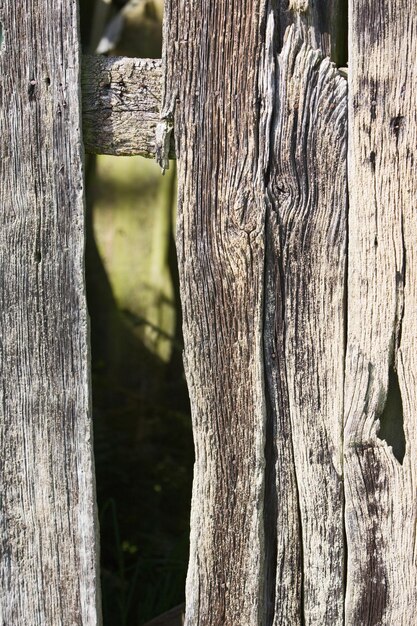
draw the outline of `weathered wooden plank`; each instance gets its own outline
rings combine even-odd
[[[265,415],[262,364],[263,275],[265,206],[262,156],[257,152],[262,115],[258,103],[262,90],[258,82],[258,65],[263,57],[265,8],[264,0],[241,0],[232,10],[227,2],[208,3],[204,0],[189,3],[169,0],[166,5],[165,30],[165,92],[163,117],[174,120],[178,173],[177,245],[183,310],[184,358],[191,403],[196,455],[192,504],[190,559],[187,583],[186,625],[191,626],[258,626],[263,616],[263,527],[264,429]]]
[[[134,59],[123,57],[86,56],[83,59],[83,76],[82,80],[83,100],[83,128],[85,148],[87,152],[92,154],[137,155],[153,158],[155,154],[155,129],[158,122],[162,98],[161,69],[161,61],[152,59]],[[345,64],[347,59],[347,0],[322,0],[318,3],[307,0],[293,0],[288,4],[280,3],[279,36],[282,42],[288,24],[295,23],[303,27],[306,39],[314,48],[320,48],[324,54],[328,54],[338,64]],[[174,147],[172,143],[170,158],[175,158]]]
[[[320,54],[302,46],[301,29],[291,34],[276,69],[275,62],[277,25],[273,12],[262,1],[230,11],[223,1],[206,11],[206,3],[195,3],[192,15],[183,3],[168,2],[165,26],[165,58],[163,119],[174,124],[179,172],[178,249],[184,318],[185,360],[192,406],[196,456],[191,527],[191,554],[187,585],[187,625],[287,624],[342,624],[344,580],[342,446],[344,347],[343,302],[345,278],[346,160],[346,82]],[[263,289],[266,238],[266,295]],[[299,277],[296,264],[300,263],[306,275]],[[299,295],[310,296],[303,304],[298,301]],[[267,381],[267,396],[265,401],[264,365]]]
[[[266,466],[274,462],[276,494],[276,575],[273,625],[343,625],[344,601],[344,527],[342,459],[344,352],[345,333],[343,304],[345,287],[347,196],[346,152],[347,146],[347,84],[329,60],[305,43],[301,27],[289,28],[278,61],[267,199],[265,326],[265,368],[270,409],[274,424],[267,436],[275,440]]]
[[[347,19],[348,11],[348,0],[282,0],[279,2],[280,36],[282,40],[288,26],[293,23],[302,28],[307,42],[314,48],[320,49],[324,55],[328,56],[339,66],[346,65],[348,53],[347,47],[348,31]]]
[[[82,88],[83,98],[83,137],[86,151],[93,154],[132,155],[140,155],[155,158],[155,139],[156,127],[159,121],[162,96],[161,61],[153,59],[136,59],[124,57],[87,56],[83,56]],[[170,157],[174,157],[172,149]]]
[[[344,337],[343,327],[344,243],[346,225],[345,122],[347,104],[343,81],[320,55],[301,45],[302,40],[314,49],[320,48],[339,64],[346,63],[347,6],[344,0],[317,2],[278,3],[278,41],[282,43],[289,23],[296,26],[280,53],[275,90],[274,149],[270,161],[267,197],[264,344],[267,420],[265,520],[266,584],[266,624],[343,624],[344,566],[342,469],[338,458],[342,456],[341,446]],[[321,229],[325,232],[334,229],[333,239],[323,243]]]
[[[415,171],[417,138],[417,4],[411,0],[361,0],[350,3],[349,115],[349,186],[348,323],[345,404],[346,525],[348,549],[346,624],[404,625],[416,623],[417,601],[417,554],[416,549],[417,483],[417,362],[416,358],[417,268],[416,245],[417,221],[417,180]]]
[[[97,571],[97,551],[90,404],[88,321],[84,282],[83,182],[79,74],[78,9],[76,0],[28,1],[1,0],[0,11],[4,40],[0,55],[0,223],[0,265],[1,269],[0,314],[1,375],[0,382],[0,553],[0,623],[6,625],[51,626],[99,625],[99,577]]]

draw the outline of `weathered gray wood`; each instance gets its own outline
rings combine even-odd
[[[162,98],[161,69],[160,61],[152,59],[133,59],[122,57],[85,56],[83,60],[83,132],[86,151],[93,154],[140,155],[153,158],[155,154],[155,128],[158,123]],[[306,40],[315,48],[320,48],[325,55],[329,55],[338,64],[345,64],[347,59],[347,0],[291,0],[280,3],[275,27],[278,32],[278,37],[282,42],[287,26],[294,23],[303,28]],[[98,4],[97,12],[107,5],[101,0]],[[170,158],[175,158],[173,142],[170,151]],[[167,30],[165,40],[169,35],[171,31]],[[139,5],[134,10],[142,11]],[[187,79],[183,75],[180,80]],[[172,109],[172,103],[167,107]],[[164,23],[168,24],[168,17]]]
[[[344,356],[344,315],[343,304],[345,285],[347,194],[346,156],[347,98],[346,81],[326,58],[304,43],[301,28],[297,26],[289,29],[278,61],[269,173],[267,215],[265,319],[265,369],[271,419],[274,423],[266,435],[274,440],[267,456],[267,469],[272,463],[276,493],[276,576],[273,624],[342,626],[344,609],[344,527],[342,458]]]
[[[288,25],[294,23],[303,29],[306,40],[313,47],[321,50],[323,54],[329,56],[338,66],[346,64],[348,51],[347,46],[348,26],[347,22],[348,8],[348,0],[282,0],[278,3],[280,22],[280,36],[283,37]]]
[[[1,269],[0,314],[1,375],[0,382],[0,623],[5,626],[94,626],[99,624],[99,588],[90,404],[88,321],[84,285],[84,209],[79,74],[78,10],[76,0],[30,1],[1,0],[0,15],[5,37],[0,54],[0,222],[0,265]]]
[[[345,83],[319,54],[301,45],[303,40],[314,48],[320,47],[336,61],[345,63],[345,0],[317,2],[302,1],[278,4],[278,39],[282,41],[288,24],[294,23],[297,29],[289,35],[279,58],[276,84],[273,156],[270,160],[266,230],[265,307],[264,336],[267,412],[265,525],[270,529],[275,517],[276,533],[265,532],[267,578],[266,619],[276,624],[343,624],[344,554],[342,456],[342,403],[344,343],[343,298],[345,279],[346,181],[346,98]]]
[[[343,302],[345,279],[346,194],[346,82],[320,54],[302,45],[301,25],[291,33],[277,65],[275,59],[278,23],[265,2],[244,2],[232,13],[223,1],[207,9],[207,3],[195,3],[192,14],[184,4],[171,1],[166,5],[164,95],[162,119],[174,125],[179,175],[178,249],[184,320],[185,362],[192,407],[196,455],[191,526],[191,552],[187,586],[187,626],[282,624],[343,624],[344,564],[342,446],[344,347]]]
[[[257,77],[263,50],[262,22],[266,12],[263,0],[242,0],[232,11],[226,2],[208,3],[204,0],[194,2],[191,11],[188,3],[169,0],[166,5],[165,28],[165,94],[163,114],[168,120],[173,114],[178,168],[178,192],[177,245],[183,310],[184,358],[191,403],[196,455],[192,505],[190,559],[187,583],[186,625],[191,626],[258,626],[263,616],[263,560],[264,402],[262,352],[264,226],[265,212],[263,170],[263,156],[258,151],[261,114],[258,104],[261,90]]]
[[[389,626],[415,624],[417,611],[416,521],[417,517],[417,393],[416,389],[417,369],[416,351],[417,339],[417,259],[416,255],[417,203],[416,151],[417,141],[417,76],[415,63],[417,56],[417,4],[412,0],[358,0],[350,3],[349,115],[349,176],[350,198],[349,207],[348,326],[345,401],[345,424],[346,526],[348,549],[346,624]]]
[[[153,158],[155,154],[155,134],[160,115],[162,85],[161,80],[161,61],[152,59],[134,59],[123,57],[84,56],[82,78],[83,106],[83,137],[86,151],[93,154],[140,155]],[[175,156],[172,149],[170,157]]]

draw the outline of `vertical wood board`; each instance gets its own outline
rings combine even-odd
[[[416,488],[417,474],[417,394],[416,390],[417,300],[416,214],[417,192],[416,164],[417,126],[417,7],[414,1],[360,0],[350,3],[349,118],[349,186],[348,325],[345,400],[346,527],[348,550],[346,623],[385,626],[415,624],[417,604],[417,562],[416,539],[417,500]]]
[[[267,459],[267,464],[275,460],[277,528],[277,561],[274,624],[343,625],[344,603],[344,568],[343,477],[342,456],[344,355],[345,332],[343,302],[345,290],[347,205],[347,94],[346,81],[329,61],[303,41],[302,28],[292,26],[287,31],[283,48],[278,58],[268,187],[265,317],[265,368],[274,426],[275,456]],[[294,580],[298,568],[298,581]]]
[[[166,7],[164,116],[174,115],[179,194],[177,236],[185,348],[184,358],[191,402],[196,456],[192,504],[190,560],[187,583],[186,625],[258,626],[263,615],[263,552],[264,408],[262,350],[264,215],[262,157],[258,151],[261,117],[259,75],[263,51],[266,10],[264,0],[244,0],[231,10],[227,2],[209,3],[199,0],[194,3],[169,1]]]
[[[88,322],[84,281],[84,215],[82,149],[80,118],[78,12],[76,0],[1,0],[0,18],[5,38],[0,53],[0,259],[1,277],[0,300],[0,459],[1,467],[0,490],[0,623],[5,625],[52,626],[94,626],[99,624],[99,589],[90,400]]]
[[[292,30],[278,61],[276,46],[280,26],[273,8],[262,3],[230,9],[225,1],[209,7],[202,3],[167,2],[165,23],[165,93],[161,117],[174,125],[179,174],[179,207],[177,240],[184,320],[185,362],[192,407],[196,455],[191,526],[191,552],[187,586],[187,625],[249,625],[263,623],[343,624],[344,569],[342,442],[344,347],[343,302],[345,287],[346,191],[346,83],[331,64],[303,43],[305,31],[300,24]]]

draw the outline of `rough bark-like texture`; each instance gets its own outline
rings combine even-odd
[[[417,262],[416,249],[417,215],[416,211],[417,193],[416,163],[417,129],[416,97],[417,89],[417,4],[412,0],[360,0],[350,5],[349,116],[349,184],[350,190],[348,280],[348,324],[345,405],[346,525],[348,549],[346,624],[384,626],[415,624],[417,605],[416,525],[417,513],[417,426],[417,365],[416,356],[417,334]]]
[[[0,318],[1,371],[0,386],[0,623],[4,626],[94,626],[99,624],[95,507],[90,409],[88,322],[84,289],[83,251],[84,245],[84,211],[79,79],[79,55],[77,2],[73,0],[1,0],[0,16],[5,38],[0,54],[1,89],[0,94],[0,265],[1,269]]]
[[[186,625],[191,626],[257,626],[263,619],[263,531],[264,429],[265,415],[263,386],[262,345],[264,229],[265,209],[264,201],[263,156],[259,152],[259,135],[262,122],[259,77],[264,45],[266,8],[263,0],[243,0],[232,9],[228,3],[197,0],[191,3],[173,0],[166,6],[166,87],[163,113],[166,118],[174,113],[179,195],[177,241],[182,300],[185,349],[184,358],[191,402],[196,456],[192,506],[190,560],[187,584]]]
[[[347,61],[347,43],[348,27],[347,23],[348,7],[348,0],[282,0],[278,1],[280,21],[280,34],[282,38],[288,25],[293,23],[303,28],[306,39],[314,48],[319,48],[323,54],[327,55],[338,65],[345,65]]]
[[[346,82],[320,54],[302,44],[301,28],[291,31],[278,62],[275,48],[279,26],[272,9],[263,2],[245,2],[231,11],[227,3],[187,3],[168,2],[165,26],[165,91],[162,118],[174,123],[179,175],[178,250],[184,319],[185,361],[192,406],[196,456],[191,527],[191,552],[187,586],[187,626],[252,626],[264,624],[342,624],[344,570],[342,448],[344,345],[343,304],[345,274],[346,162]]]
[[[155,133],[160,115],[162,85],[161,80],[161,61],[150,59],[134,59],[122,57],[83,56],[82,86],[83,98],[83,136],[86,151],[90,153],[120,155],[140,155],[153,158],[155,154]],[[171,149],[171,158],[175,155]]]
[[[275,423],[268,435],[274,442],[266,467],[275,462],[277,546],[275,601],[274,625],[342,625],[344,597],[344,547],[342,453],[344,357],[344,310],[347,198],[346,152],[347,102],[346,82],[331,63],[303,42],[298,29],[293,27],[287,33],[286,40],[278,61],[268,189],[266,275],[265,360],[271,415]]]

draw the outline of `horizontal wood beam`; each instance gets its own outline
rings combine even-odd
[[[161,59],[151,59],[84,55],[82,62],[83,136],[85,151],[90,154],[105,154],[119,156],[130,156],[139,155],[149,158],[156,158],[155,138],[157,125],[160,121],[160,114],[163,88]],[[169,154],[170,159],[176,159],[174,140],[172,136]],[[347,68],[339,68],[339,72],[347,77]]]
[[[140,155],[151,158],[155,158],[155,139],[156,127],[160,120],[160,111],[162,96],[162,68],[160,59],[142,59],[119,57],[83,56],[82,88],[83,104],[83,136],[86,153],[125,156]],[[175,158],[174,148],[172,144],[169,158]]]

